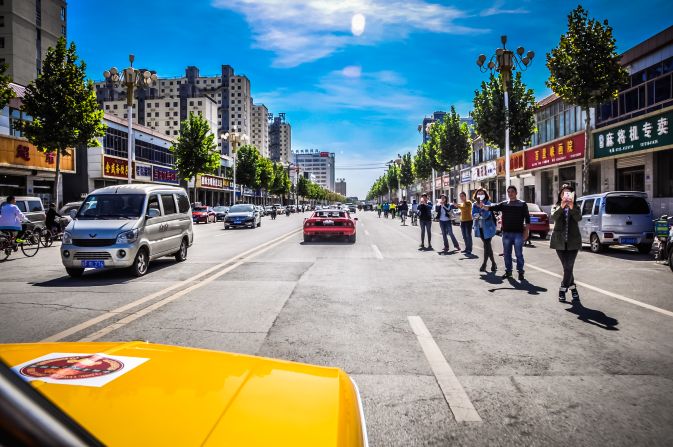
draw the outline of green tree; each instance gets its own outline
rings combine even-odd
[[[502,156],[504,155],[506,122],[504,103],[504,92],[502,82],[492,74],[487,82],[482,82],[481,90],[475,91],[474,104],[474,110],[470,113],[474,120],[476,133],[481,136],[487,144],[500,148]],[[530,138],[535,129],[535,100],[533,90],[528,88],[522,81],[521,72],[517,72],[508,88],[509,100],[508,118],[510,127],[510,144],[513,151],[519,150],[530,142]]]
[[[413,160],[413,171],[414,175],[417,180],[424,180],[428,178],[432,175],[432,165],[428,153],[428,147],[427,143],[419,146]]]
[[[297,186],[296,191],[298,196],[301,197],[305,197],[309,195],[310,191],[310,181],[304,177],[300,175],[297,181]]]
[[[17,121],[17,128],[22,131],[26,138],[43,152],[56,154],[54,193],[55,202],[59,204],[60,174],[61,156],[71,156],[70,150],[78,146],[101,146],[97,138],[104,135],[106,127],[102,120],[104,114],[97,103],[93,81],[85,81],[86,73],[86,65],[83,60],[78,62],[75,44],[71,43],[68,48],[65,38],[60,37],[55,47],[50,47],[45,58],[40,75],[28,85],[22,103],[23,111],[33,117],[32,121]]]
[[[437,155],[438,159],[438,163],[446,169],[453,167],[459,167],[468,160],[471,151],[470,138],[470,133],[467,124],[461,121],[459,116],[456,112],[454,106],[451,106],[450,112],[444,118],[442,128],[444,135],[442,142]]]
[[[260,158],[260,155],[256,147],[251,145],[243,145],[238,150],[236,154],[236,174],[238,183],[246,186],[250,188],[255,188],[259,186],[260,182],[258,167]]]
[[[616,41],[613,35],[613,31],[606,19],[602,22],[588,18],[588,12],[580,5],[568,15],[568,30],[560,39],[559,45],[546,55],[550,76],[546,83],[563,101],[580,106],[585,114],[585,152],[583,168],[583,191],[588,192],[588,176],[591,136],[591,123],[589,108],[617,98],[619,90],[628,83],[628,73],[620,63],[621,56],[616,52]]]
[[[10,87],[11,77],[5,75],[8,65],[6,64],[0,64],[0,109],[2,109],[8,104],[11,99],[15,97],[15,91]]]
[[[179,173],[180,178],[187,181],[195,177],[199,174],[207,174],[214,173],[220,165],[220,156],[215,150],[214,136],[210,130],[209,124],[202,116],[190,113],[188,118],[181,122],[181,128],[180,133],[175,144],[171,146],[169,150],[174,154],[176,167]],[[195,186],[194,191],[194,201],[197,201],[197,192]]]
[[[413,160],[410,152],[404,153],[401,158],[400,173],[400,182],[403,187],[407,187],[414,183]]]
[[[291,186],[291,182],[288,174],[282,165],[278,163],[274,163],[274,173],[272,185],[270,189],[271,193],[277,195],[282,196],[284,201],[285,195],[290,192]]]
[[[447,130],[446,123],[442,120],[430,124],[428,135],[428,139],[425,144],[425,149],[431,169],[438,171],[443,171],[449,168],[443,164],[441,154],[443,149],[441,149],[447,145]]]
[[[273,162],[267,158],[260,157],[258,165],[258,172],[259,186],[266,192],[267,196],[270,189],[273,183],[274,177],[275,172],[273,168]]]

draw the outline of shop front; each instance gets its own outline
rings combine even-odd
[[[569,136],[551,141],[528,149],[523,152],[524,162],[523,170],[516,175],[521,199],[535,203],[548,213],[556,200],[561,184],[571,184],[576,190],[578,195],[582,195],[582,167],[585,150],[584,132],[580,132]]]
[[[492,160],[471,168],[471,174],[470,172],[471,181],[469,189],[473,191],[479,188],[485,189],[488,193],[492,200],[497,197],[497,164],[496,160]]]
[[[670,125],[673,120],[673,108],[669,108],[663,110],[597,130],[593,135],[594,154],[592,167],[602,191],[622,190],[646,192],[651,203],[655,215],[673,213],[673,136],[670,130]]]
[[[5,135],[0,135],[0,196],[15,195],[25,195],[39,197],[45,205],[53,201],[53,190],[55,178],[56,158],[56,153],[47,153],[40,151],[26,140]],[[75,154],[72,150],[70,155],[61,157],[60,165],[61,173],[70,174],[75,172]]]
[[[472,195],[472,191],[470,188],[470,184],[472,179],[471,175],[472,171],[471,168],[467,168],[460,171],[459,183],[457,187],[457,196],[463,191],[470,199]]]
[[[196,185],[197,199],[196,201],[209,206],[223,206],[230,205],[233,192],[232,184],[230,179],[213,175],[200,174],[196,176]]]
[[[519,194],[519,198],[523,199],[525,191],[525,180],[528,176],[523,175],[523,171],[525,170],[525,160],[524,151],[510,153],[510,180],[509,184],[515,186]],[[497,199],[499,201],[506,199],[506,186],[507,188],[505,177],[506,172],[505,157],[500,157],[496,160],[497,166],[497,190],[498,194]]]

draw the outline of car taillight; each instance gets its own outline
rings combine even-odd
[[[308,227],[312,225],[312,222],[307,220],[306,222],[305,220],[304,227]]]

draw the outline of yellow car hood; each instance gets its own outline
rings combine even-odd
[[[48,374],[49,362],[33,362],[39,358],[56,353],[101,354],[120,358],[129,365],[127,359],[133,358],[142,363],[132,368],[125,366],[102,380],[114,379],[102,385],[92,386],[74,384],[65,380],[46,382],[36,378],[31,384],[104,443],[111,446],[190,445],[225,446],[359,446],[366,445],[366,434],[356,387],[345,372],[337,368],[322,367],[251,356],[138,342],[125,343],[52,343],[0,345],[0,357],[11,367],[31,363],[19,371],[37,374]]]

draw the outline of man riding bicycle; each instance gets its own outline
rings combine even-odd
[[[19,243],[26,242],[21,239],[25,231],[24,226],[24,222],[29,221],[26,217],[16,205],[16,200],[14,196],[8,196],[5,202],[0,207],[0,231],[4,231],[8,232],[15,237],[15,242]]]
[[[62,216],[56,210],[56,206],[54,203],[50,203],[49,208],[46,214],[46,219],[45,224],[46,228],[54,234],[59,234],[61,229],[60,224],[61,223],[57,223],[56,218],[61,218]]]

